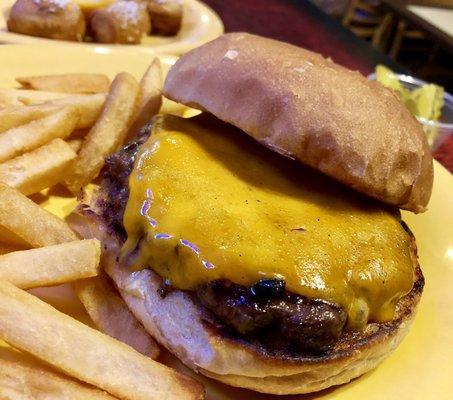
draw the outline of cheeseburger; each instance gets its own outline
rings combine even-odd
[[[102,186],[87,205],[78,208],[84,222],[79,230],[104,242],[104,266],[134,314],[157,341],[195,371],[228,384],[267,393],[282,394],[308,393],[347,382],[377,366],[396,348],[410,327],[425,283],[418,263],[414,237],[401,219],[399,208],[419,213],[425,210],[431,194],[433,178],[432,157],[422,128],[393,92],[314,53],[280,42],[242,33],[227,34],[182,56],[171,69],[165,81],[164,96],[202,111],[200,115],[188,119],[163,114],[141,129],[133,141],[107,159]]]

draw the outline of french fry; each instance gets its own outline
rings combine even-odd
[[[42,91],[46,91],[68,93],[100,93],[108,91],[110,83],[109,79],[105,74],[83,73],[76,73],[72,74],[46,75],[41,76],[19,77],[15,79],[26,89],[32,89]]]
[[[200,113],[202,112],[200,110],[196,110],[185,105],[180,103],[175,102],[167,98],[163,98],[163,101],[162,106],[159,112],[162,114],[170,114],[182,117],[187,117],[187,115],[192,116],[191,114],[197,115],[195,114]]]
[[[23,246],[21,246],[10,244],[4,242],[0,242],[0,255],[1,255],[16,251],[23,250]]]
[[[83,140],[78,138],[79,139],[75,139],[69,140],[66,142],[71,148],[75,153],[79,153],[78,152],[82,146]]]
[[[23,361],[0,359],[0,399],[20,400],[35,399],[58,400],[66,399],[77,400],[114,400],[115,398],[103,391],[78,382],[41,366],[32,365],[31,363]]]
[[[26,106],[11,106],[0,110],[0,132],[16,127],[47,115],[51,112],[65,106],[73,106],[80,112],[80,118],[75,129],[80,129],[91,128],[97,120],[101,112],[103,104],[106,98],[106,94],[94,94],[92,95],[74,95],[61,98],[46,100],[39,99],[35,101],[29,101]]]
[[[99,263],[101,250],[99,241],[95,239],[90,239],[86,240],[81,240],[28,250],[17,251],[0,256],[0,280],[5,280],[22,289],[28,289],[38,287],[54,286],[60,284],[93,277],[99,274]]]
[[[4,108],[0,110],[0,133],[10,129],[15,128],[21,125],[26,124],[34,120],[42,118],[48,115],[59,108],[58,106],[46,105],[39,106],[31,106],[27,107],[23,106],[13,106]]]
[[[161,64],[157,56],[152,62],[143,76],[140,82],[139,103],[137,112],[133,123],[129,133],[129,137],[133,136],[144,124],[150,121],[152,117],[158,113],[162,104],[162,95],[163,81]]]
[[[30,247],[28,243],[18,236],[13,232],[0,225],[0,240],[5,244],[9,246],[21,248],[28,248]]]
[[[10,186],[15,188],[24,194],[28,195],[39,192],[44,189],[53,186],[63,180],[71,163],[77,156],[69,144],[61,139],[54,139],[51,142],[32,151],[0,164],[0,182],[6,183]]]
[[[204,399],[204,389],[198,382],[144,356],[128,346],[108,336],[103,334],[60,312],[41,300],[5,281],[0,281],[0,338],[15,347],[33,355],[71,376],[96,386],[115,396],[128,400],[165,400]]]
[[[91,128],[96,122],[100,114],[106,98],[106,94],[95,94],[93,95],[81,95],[71,96],[46,102],[45,105],[64,106],[73,106],[80,112],[80,118],[76,126],[77,129]]]
[[[15,128],[33,121],[47,116],[65,106],[74,106],[79,113],[80,117],[76,125],[75,129],[83,129],[90,128],[94,125],[98,118],[102,109],[106,96],[105,94],[97,94],[93,95],[77,95],[46,102],[41,104],[23,106],[10,106],[0,110],[0,133]]]
[[[23,106],[23,102],[19,101],[17,95],[6,90],[11,90],[9,89],[1,89],[0,87],[0,109],[2,109],[12,107]]]
[[[112,83],[109,93],[106,100],[100,117],[96,123],[87,135],[73,166],[71,176],[64,182],[69,190],[75,194],[79,192],[81,188],[97,177],[104,163],[104,158],[113,152],[121,145],[124,140],[134,113],[136,101],[139,89],[138,83],[133,76],[127,73],[119,73]]]
[[[77,236],[70,228],[66,222],[45,210],[21,193],[5,184],[0,183],[0,226],[4,229],[1,229],[1,241],[9,243],[17,243],[18,239],[23,242],[27,243],[32,247],[41,247],[77,240]],[[11,237],[8,236],[8,232],[11,232]]]
[[[79,114],[75,108],[67,106],[50,115],[40,119],[18,127],[10,129],[0,134],[0,162],[2,162],[24,153],[35,149],[56,138],[67,138],[75,128],[79,118]]]
[[[158,356],[159,352],[158,346],[131,312],[119,294],[108,276],[103,273],[96,277],[75,282],[73,286],[78,297],[85,307],[92,320],[98,329],[108,335],[132,347],[139,352],[154,359]],[[1,270],[1,260],[0,262],[0,272]]]
[[[152,338],[146,331],[127,306],[110,279],[106,274],[102,273],[95,278],[84,280],[73,284],[73,288],[93,321],[99,330],[129,345],[141,353],[155,359],[159,353],[159,348]],[[73,212],[67,218],[67,222],[78,235],[83,238],[95,238],[96,232],[90,228],[93,227],[83,215],[77,212]],[[108,257],[107,253],[102,257]]]
[[[41,103],[59,98],[63,98],[68,96],[68,94],[62,93],[53,92],[18,89],[0,88],[0,105],[18,105],[18,106],[26,104],[37,103]]]

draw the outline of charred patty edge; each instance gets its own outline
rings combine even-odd
[[[283,365],[289,362],[296,363],[310,363],[331,362],[349,358],[356,352],[366,347],[372,347],[374,344],[384,340],[394,335],[404,321],[410,318],[414,313],[423,291],[425,280],[421,269],[417,263],[415,274],[415,282],[410,292],[401,298],[397,305],[396,314],[395,318],[390,321],[383,323],[368,323],[366,327],[363,331],[344,331],[333,347],[326,351],[317,353],[309,352],[299,352],[284,350],[274,350],[258,344],[230,334],[227,330],[221,329],[206,321],[205,326],[212,334],[241,347],[265,360],[269,360],[273,362],[280,361]]]

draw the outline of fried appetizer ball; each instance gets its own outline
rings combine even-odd
[[[177,33],[181,27],[183,12],[183,6],[181,0],[146,0],[147,5],[151,20],[153,33],[159,33],[165,35],[173,35]]]
[[[86,27],[84,16],[79,5],[70,0],[17,0],[12,8],[7,22],[8,30],[12,32],[34,36],[63,40],[74,41],[82,41],[85,35]]]
[[[95,42],[106,43],[133,44],[139,44],[143,35],[149,34],[151,28],[150,19],[144,4],[133,1],[120,0],[105,8],[96,10],[92,13],[89,24],[91,33]]]

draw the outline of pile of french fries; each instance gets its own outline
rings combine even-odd
[[[159,111],[162,103],[162,73],[160,63],[156,57],[139,83],[132,75],[124,72],[117,75],[112,82],[102,74],[79,74],[20,77],[21,89],[0,89],[0,338],[16,356],[13,361],[0,352],[0,399],[40,398],[51,399],[126,399],[134,400],[156,399],[204,399],[204,389],[198,382],[153,360],[160,354],[158,346],[128,309],[113,283],[103,271],[100,241],[93,239],[81,240],[66,222],[39,206],[29,196],[56,185],[65,186],[75,197],[97,178],[103,166],[105,157],[119,149],[148,120]],[[26,290],[32,288],[53,286],[70,282],[97,329],[92,328],[59,311]],[[42,365],[17,357],[18,354],[31,355]]]

